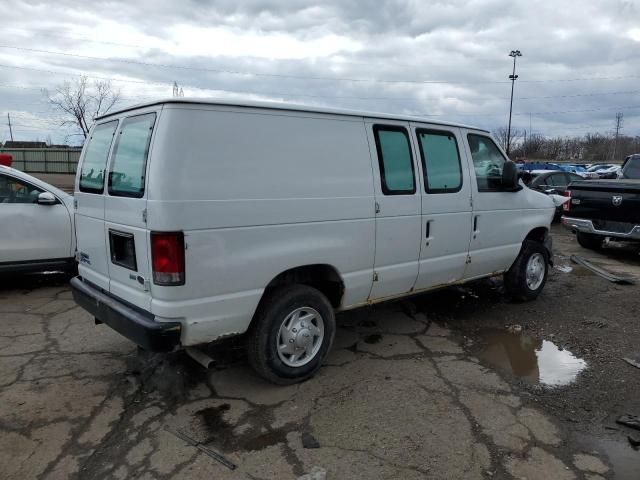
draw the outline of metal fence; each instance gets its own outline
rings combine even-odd
[[[19,170],[30,173],[62,173],[75,174],[81,151],[81,149],[66,149],[46,148],[32,149],[34,148],[14,149],[6,149],[0,148],[0,153],[6,153],[12,155],[13,161],[12,166]]]

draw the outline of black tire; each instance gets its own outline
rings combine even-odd
[[[576,235],[576,239],[580,246],[586,249],[595,250],[600,250],[602,247],[604,241],[604,237],[599,235],[582,232],[577,231]]]
[[[530,240],[525,240],[517,258],[509,270],[504,276],[504,282],[507,292],[511,295],[513,299],[520,301],[528,301],[536,299],[544,287],[547,281],[549,260],[547,250],[542,243]],[[527,269],[530,257],[538,254],[542,255],[544,268],[544,276],[542,282],[534,289],[530,288],[527,282]]]
[[[306,380],[316,373],[332,346],[335,335],[335,314],[332,306],[324,294],[318,290],[306,285],[295,284],[279,288],[269,293],[259,306],[247,335],[247,350],[249,363],[260,376],[273,383],[283,385],[292,384]],[[298,367],[294,367],[284,364],[277,352],[280,328],[283,322],[290,313],[300,307],[310,307],[318,312],[322,317],[324,325],[324,336],[319,349],[310,362]]]

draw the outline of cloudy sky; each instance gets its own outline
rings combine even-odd
[[[0,49],[0,141],[8,139],[7,112],[11,112],[15,139],[45,140],[49,135],[54,142],[77,142],[73,129],[60,126],[61,116],[48,105],[41,91],[82,75],[95,79],[109,79],[122,93],[121,106],[171,95],[172,82],[178,81],[186,96],[272,100],[371,111],[416,114],[494,129],[507,125],[512,62],[508,51],[519,49],[513,125],[548,136],[583,135],[588,132],[611,133],[616,112],[624,113],[624,134],[640,136],[640,0],[576,1],[550,0],[525,1],[513,0],[432,1],[420,0],[352,0],[315,2],[303,0],[135,1],[86,2],[63,0],[52,2],[4,0]]]

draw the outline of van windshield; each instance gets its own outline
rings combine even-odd
[[[109,176],[109,195],[141,198],[144,192],[146,163],[154,124],[156,116],[154,113],[126,118],[122,123],[114,149]]]
[[[80,192],[95,193],[102,193],[103,189],[106,164],[114,133],[117,127],[118,121],[113,121],[106,123],[97,125],[94,129],[86,147],[80,175],[79,188]]]

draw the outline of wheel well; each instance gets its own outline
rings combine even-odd
[[[537,227],[530,231],[525,238],[525,240],[532,240],[537,241],[543,244],[548,234],[548,232],[547,228],[543,227]]]
[[[271,291],[275,288],[290,284],[304,284],[315,288],[323,293],[335,309],[340,306],[344,290],[344,284],[341,277],[335,268],[329,265],[323,264],[317,264],[298,267],[285,271],[276,276],[267,286],[263,295],[263,298]]]

